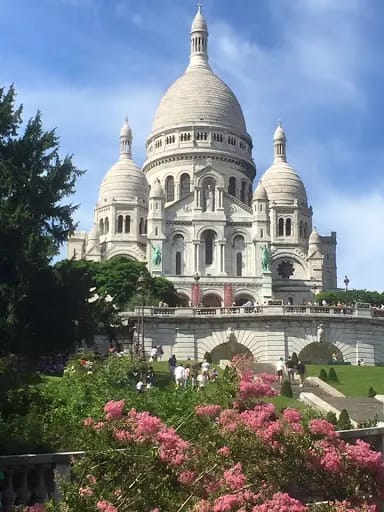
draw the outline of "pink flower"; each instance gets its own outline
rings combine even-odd
[[[213,405],[203,405],[197,406],[195,407],[195,411],[198,416],[203,416],[214,417],[218,416],[221,410],[221,406],[211,404]]]
[[[310,510],[299,501],[291,497],[285,493],[278,492],[273,495],[272,498],[266,501],[262,504],[254,506],[251,512],[307,512]]]
[[[135,417],[136,421],[135,438],[138,440],[150,439],[154,436],[160,431],[163,426],[163,424],[161,420],[147,412],[140,412],[142,413],[137,413]]]
[[[108,402],[107,402],[104,407],[104,412],[106,413],[106,417],[107,421],[121,418],[125,405],[125,400],[116,401],[112,400]]]
[[[283,412],[283,418],[289,423],[297,423],[301,421],[302,417],[300,413],[295,409],[290,408],[286,408]]]
[[[382,454],[378,452],[372,450],[369,444],[359,439],[358,438],[355,445],[346,444],[345,448],[346,454],[348,458],[356,463],[360,468],[374,472],[378,472],[384,475],[384,465],[382,459]]]
[[[226,446],[223,446],[223,447],[217,450],[217,453],[224,456],[224,457],[228,457],[231,453],[230,449]]]
[[[242,472],[242,464],[238,463],[228,470],[224,471],[224,478],[225,482],[231,490],[238,490],[242,488],[245,484],[247,480],[246,476]]]
[[[79,495],[82,497],[92,496],[93,495],[93,491],[92,488],[88,487],[83,487],[79,489]]]
[[[33,505],[28,507],[27,510],[29,512],[46,512],[46,509],[44,505],[39,503],[37,503]]]
[[[86,418],[83,422],[83,425],[86,426],[92,426],[95,422],[93,418],[91,417]]]
[[[87,474],[87,478],[88,482],[92,485],[95,485],[97,481],[96,477],[93,475],[89,474],[88,476]]]
[[[102,500],[97,502],[97,510],[101,511],[102,512],[118,512],[118,509],[112,505],[112,504],[105,500]]]
[[[330,423],[326,420],[320,419],[313,419],[315,420],[311,420],[309,424],[310,430],[312,434],[320,434],[330,439],[335,439],[338,435],[335,430],[335,426]]]
[[[192,485],[196,478],[196,473],[192,471],[185,471],[179,474],[178,481],[182,484],[186,486]]]

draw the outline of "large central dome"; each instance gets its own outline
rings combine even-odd
[[[208,55],[207,50],[208,36],[207,25],[199,9],[191,27],[191,50],[190,63],[185,73],[172,84],[163,97],[157,110],[152,127],[152,133],[175,127],[202,124],[212,124],[221,126],[242,135],[247,136],[246,124],[241,107],[236,97],[229,87],[218,77],[213,73],[208,63]]]
[[[234,94],[226,84],[211,71],[211,69],[196,66],[188,69],[168,90],[162,99],[155,115],[152,128],[153,132],[166,128],[192,124],[211,123],[227,127],[242,134],[246,133],[246,126],[242,110],[238,101]]]

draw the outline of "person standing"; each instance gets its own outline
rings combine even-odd
[[[276,364],[277,375],[279,380],[279,383],[282,383],[284,371],[284,362],[282,356]]]
[[[300,378],[300,387],[303,387],[305,377],[305,373],[306,369],[304,363],[300,360],[298,361],[297,370],[298,374]]]
[[[288,376],[290,382],[293,382],[294,376],[294,363],[291,357],[289,357],[285,364]]]
[[[172,379],[174,376],[175,369],[177,365],[176,355],[172,354],[168,361],[169,372]]]
[[[191,371],[190,366],[191,365],[187,364],[184,371],[184,387],[187,387],[189,384],[190,377]]]
[[[174,376],[176,385],[176,388],[183,387],[185,382],[185,370],[184,366],[181,363],[175,368],[174,372]]]

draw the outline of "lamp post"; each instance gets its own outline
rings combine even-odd
[[[144,305],[145,279],[144,274],[142,271],[137,281],[137,292],[141,297],[141,304],[139,317],[137,338],[136,347],[135,351],[138,356],[144,360],[145,358],[145,350],[144,327]]]
[[[345,292],[349,291],[348,290],[348,286],[350,281],[347,275],[345,275],[344,282],[345,288]]]

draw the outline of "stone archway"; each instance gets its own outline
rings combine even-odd
[[[229,341],[216,346],[211,352],[211,356],[213,364],[218,364],[220,360],[230,361],[234,355],[240,354],[244,354],[251,358],[253,358],[252,352],[248,348],[241,344],[235,341]]]
[[[235,302],[236,306],[242,306],[248,302],[254,303],[254,297],[253,297],[250,295],[245,293],[243,294],[239,294],[239,295],[235,297]]]
[[[178,306],[187,307],[189,306],[190,302],[190,300],[188,296],[184,293],[178,293],[177,296],[177,300]]]
[[[344,362],[343,356],[341,352],[334,344],[326,342],[312,342],[304,347],[300,352],[298,356],[299,359],[307,363],[316,364],[330,364],[333,362]]]
[[[202,302],[205,307],[221,307],[222,305],[222,300],[220,296],[216,294],[212,293],[208,293],[202,298]]]

